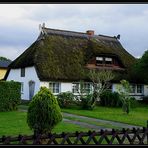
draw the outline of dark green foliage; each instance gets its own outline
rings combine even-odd
[[[130,97],[130,106],[131,108],[135,108],[139,106],[139,102],[133,97]]]
[[[11,60],[5,57],[0,57],[0,61],[10,61],[11,63]]]
[[[21,84],[19,82],[9,81],[0,81],[0,111],[8,111],[17,110],[21,100]]]
[[[122,105],[123,103],[122,108],[123,112],[126,112],[128,115],[130,111],[130,99],[128,98],[126,99],[122,99]]]
[[[84,96],[81,96],[80,101],[80,105],[82,109],[93,110],[93,109],[95,106],[95,105],[92,100],[93,100],[93,94],[88,94]]]
[[[103,92],[100,96],[100,104],[101,106],[116,107],[121,107],[122,106],[122,102],[121,102],[119,94],[116,92],[114,92],[108,91],[107,90]]]
[[[28,106],[31,100],[25,100],[21,99],[21,103],[19,104],[23,105],[27,105]]]
[[[138,60],[136,63],[135,65],[134,63],[133,70],[134,71],[132,71],[134,75],[133,74],[134,78],[135,78],[139,80],[141,81],[139,82],[147,83],[148,85],[148,50],[144,52],[143,56],[139,59]]]
[[[39,133],[42,134],[48,132],[50,132],[61,120],[62,122],[62,116],[61,111],[56,98],[54,96],[46,87],[41,87],[39,92],[34,96],[29,104],[27,115],[27,120],[28,126],[32,129],[33,129],[35,134]]]
[[[69,92],[63,92],[58,94],[57,99],[58,102],[60,107],[63,108],[68,108],[75,104],[75,99],[73,93],[72,93],[68,91]]]

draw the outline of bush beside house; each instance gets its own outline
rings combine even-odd
[[[0,81],[0,111],[8,111],[17,110],[17,108],[21,100],[21,84],[19,82],[9,81]]]
[[[55,97],[49,90],[49,89],[45,87],[41,87],[39,92],[34,96],[29,104],[27,115],[27,123],[30,128],[34,130],[34,134],[36,135],[39,134],[43,134],[47,132],[51,132],[52,129],[61,121],[62,121],[62,116],[61,111],[56,98]]]

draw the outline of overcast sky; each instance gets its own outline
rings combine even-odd
[[[19,56],[23,52],[36,40],[40,32],[39,29],[39,24],[45,23],[45,26],[49,28],[66,30],[82,32],[86,32],[86,30],[94,30],[96,35],[100,34],[112,36],[116,36],[120,33],[120,41],[124,48],[131,54],[136,57],[141,57],[148,48],[148,4],[0,4],[0,55],[13,60]]]

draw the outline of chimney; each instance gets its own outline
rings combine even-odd
[[[90,35],[94,35],[94,30],[88,30],[87,29],[86,34]]]

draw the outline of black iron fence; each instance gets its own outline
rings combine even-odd
[[[126,129],[124,128],[120,130],[119,129],[105,130],[101,129],[100,131],[96,131],[80,132],[77,131],[73,133],[64,133],[64,132],[59,134],[53,133],[44,134],[35,136],[34,135],[28,136],[23,135],[19,135],[15,137],[7,136],[2,136],[0,139],[0,144],[6,144],[4,145],[14,144],[33,145],[31,144],[39,145],[37,144],[56,145],[66,145],[64,144],[73,145],[89,145],[87,144],[96,145],[105,144],[109,145],[116,144],[138,144],[142,145],[144,144],[148,144],[148,128],[144,127],[142,128],[138,128]]]

